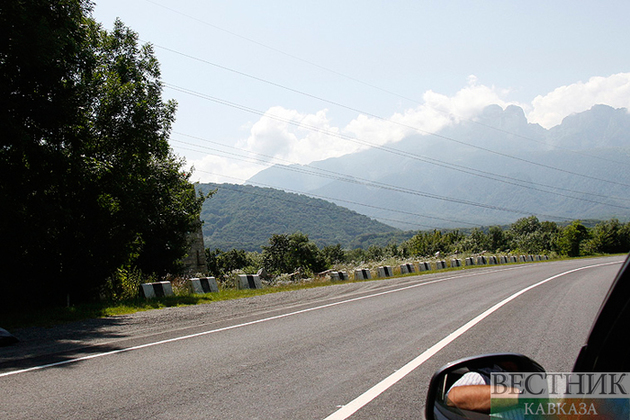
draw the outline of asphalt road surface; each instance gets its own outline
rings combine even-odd
[[[30,329],[14,332],[22,341],[17,346],[0,348],[0,419],[418,419],[424,417],[424,402],[430,377],[437,368],[459,358],[491,352],[520,352],[536,360],[549,371],[570,371],[623,257],[603,258],[497,266],[333,286],[185,308],[173,308],[74,324],[50,329]]]

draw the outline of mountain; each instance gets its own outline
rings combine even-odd
[[[198,184],[198,189],[204,193],[215,190],[215,194],[204,203],[201,214],[205,247],[212,249],[219,248],[225,251],[234,248],[260,252],[262,245],[267,245],[270,237],[274,234],[291,234],[297,231],[304,233],[319,246],[342,244],[343,248],[366,247],[370,244],[375,243],[384,246],[392,239],[408,239],[412,234],[406,234],[392,227],[327,201],[273,189],[243,185],[209,184]]]
[[[336,158],[315,162],[309,165],[277,165],[260,172],[248,181],[301,192],[321,197],[402,229],[457,228],[486,225],[509,224],[524,216],[535,215],[543,220],[604,219],[615,217],[623,220],[630,218],[630,203],[627,192],[630,185],[630,116],[626,110],[599,105],[588,111],[566,117],[560,125],[548,130],[536,124],[529,124],[522,109],[513,105],[503,109],[497,105],[488,106],[475,121],[467,121],[445,128],[434,135],[413,135],[387,147],[395,153],[375,148]],[[318,170],[322,176],[312,175]]]

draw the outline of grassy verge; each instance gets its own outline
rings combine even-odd
[[[200,295],[193,295],[185,294],[148,300],[140,298],[113,303],[109,302],[103,302],[84,304],[68,307],[49,308],[33,311],[27,311],[16,313],[2,314],[0,320],[0,327],[10,330],[20,328],[38,326],[49,327],[69,322],[127,314],[143,311],[171,307],[177,307],[211,303],[218,301],[238,299],[273,293],[326,286],[337,283],[348,283],[353,281],[334,282],[323,280],[316,280],[309,282],[301,282],[278,286],[266,287],[262,289],[252,290],[221,289],[218,293],[211,293]],[[403,275],[397,275],[394,277],[403,277],[442,272],[484,267],[489,267],[489,265],[475,265],[462,267],[428,271]],[[554,260],[574,259],[569,257],[560,258]],[[378,278],[364,281],[371,281],[380,280]],[[503,265],[520,264],[524,263],[512,263]]]
[[[135,313],[142,311],[171,307],[177,307],[204,304],[220,301],[238,299],[272,293],[326,286],[334,283],[329,281],[314,281],[307,283],[299,283],[253,290],[249,289],[242,290],[228,289],[221,290],[217,293],[183,295],[158,298],[149,300],[140,298],[113,303],[109,302],[86,303],[68,307],[44,308],[40,310],[31,310],[6,314],[2,314],[0,327],[10,330],[19,328],[39,326],[48,327],[65,323],[83,320]]]

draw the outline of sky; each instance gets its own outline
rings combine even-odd
[[[368,144],[382,145],[394,143],[417,129],[429,134],[462,120],[473,119],[488,104],[522,106],[529,121],[550,129],[571,114],[587,110],[597,103],[630,109],[630,25],[626,24],[630,11],[629,1],[535,0],[522,1],[322,0],[315,1],[113,0],[96,0],[92,16],[109,31],[117,17],[138,34],[141,44],[151,43],[161,66],[164,100],[174,99],[179,105],[170,141],[174,153],[186,160],[186,167],[194,167],[192,181],[240,184],[272,164],[309,163],[362,150]]]

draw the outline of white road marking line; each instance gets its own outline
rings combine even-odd
[[[456,276],[452,276],[385,291],[374,294],[368,295],[297,311],[248,322],[217,329],[202,332],[173,338],[131,347],[114,350],[66,360],[58,362],[2,373],[0,373],[0,378],[8,376],[60,366],[78,362],[121,353],[155,346],[202,336],[221,332],[257,324],[327,308],[371,298],[437,283],[458,278],[487,274],[488,273],[476,273]]]
[[[501,301],[457,329],[421,354],[398,370],[337,411],[328,416],[323,420],[345,420],[366,405],[429,359],[434,355],[460,336],[497,310],[526,292],[545,283],[562,276],[585,269],[614,264],[618,264],[619,262],[614,263],[605,263],[588,266],[575,269],[558,274],[541,281],[533,285],[529,286]]]

